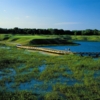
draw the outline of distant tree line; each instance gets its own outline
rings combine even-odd
[[[14,34],[29,35],[36,35],[34,34],[41,35],[100,35],[100,30],[94,29],[95,30],[90,29],[82,30],[75,30],[69,31],[71,30],[56,29],[34,29],[36,28],[32,29],[26,28],[23,29],[16,27],[12,29],[10,29],[0,28],[0,34]]]

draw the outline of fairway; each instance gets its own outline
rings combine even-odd
[[[75,35],[77,36],[73,35],[75,36],[71,36],[72,40],[76,40],[85,41],[100,41],[100,36],[95,35],[89,36]]]

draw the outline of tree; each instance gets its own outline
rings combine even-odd
[[[93,31],[90,29],[86,29],[84,33],[86,34],[84,35],[93,35]]]
[[[99,33],[100,32],[96,29],[94,29],[93,32],[94,35],[98,35]]]

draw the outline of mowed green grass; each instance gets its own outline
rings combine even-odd
[[[72,40],[76,40],[87,41],[100,41],[100,36],[95,35],[89,36],[83,36],[80,35],[76,36],[71,36]]]
[[[36,39],[53,39],[58,37],[60,36],[54,35],[25,35],[27,36],[23,35],[16,35],[7,40],[10,42],[10,41],[13,42],[20,43],[24,45],[28,45],[31,40]],[[100,36],[71,36],[71,39],[74,40],[87,41],[100,41]],[[16,41],[13,41],[14,40]]]
[[[38,39],[52,39],[58,37],[55,35],[50,36],[52,35],[29,35],[23,36],[18,35],[14,36],[7,41],[11,41],[19,43],[26,45],[28,45],[31,40]],[[14,40],[16,41],[13,41]]]
[[[2,40],[6,42],[20,43],[20,44],[24,45],[28,45],[31,40],[38,39],[53,39],[59,37],[56,35],[10,35],[9,39],[3,40],[3,38],[4,38],[6,34],[0,34],[1,41]]]

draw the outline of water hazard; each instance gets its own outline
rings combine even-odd
[[[94,42],[80,41],[82,42],[78,41],[80,42],[76,41],[74,42],[80,44],[80,45],[71,46],[73,45],[69,46],[41,46],[45,48],[50,48],[60,50],[68,50],[69,47],[71,51],[74,52],[100,52],[100,42]]]

